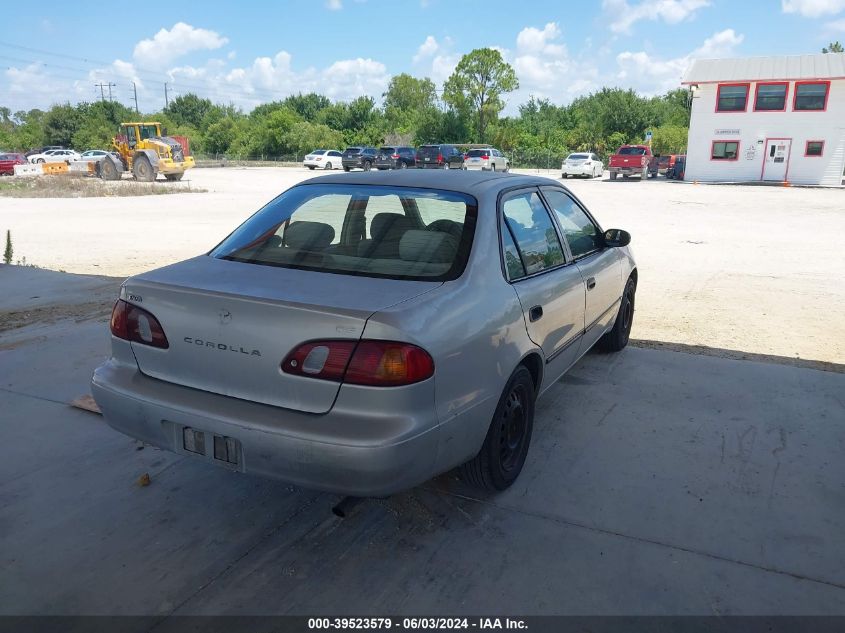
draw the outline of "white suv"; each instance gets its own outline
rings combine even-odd
[[[483,170],[509,172],[510,166],[509,160],[499,150],[492,148],[487,148],[483,149],[471,149],[466,153],[464,163],[464,169],[471,170]]]

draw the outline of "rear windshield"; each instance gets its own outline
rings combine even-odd
[[[393,154],[397,152],[396,148],[390,147],[381,147],[379,151],[383,154]]]
[[[359,147],[349,147],[351,148],[347,148],[344,152],[345,155],[352,155],[360,153],[363,149]]]
[[[468,157],[476,157],[489,156],[490,152],[489,150],[471,150],[467,153]]]
[[[620,155],[644,155],[646,151],[644,148],[634,147],[621,147],[618,153]]]
[[[461,193],[423,189],[361,185],[315,184],[297,186],[282,194],[250,218],[210,253],[212,257],[254,264],[304,269],[332,273],[401,279],[440,281],[458,278],[464,269],[472,241],[478,203],[470,196]]]
[[[571,154],[568,158],[568,159],[573,160],[584,160],[588,158],[588,155],[584,154]]]
[[[328,151],[326,150],[319,149],[312,152],[310,153],[313,155],[322,155],[326,153]]]

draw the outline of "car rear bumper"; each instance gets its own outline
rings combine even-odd
[[[642,166],[630,166],[620,167],[612,166],[607,170],[613,173],[628,175],[641,175],[645,168]]]
[[[564,165],[561,171],[563,175],[575,175],[579,176],[588,175],[592,175],[594,170],[599,169],[594,165],[577,165],[573,166],[569,165]]]
[[[403,389],[416,389],[405,397],[407,414],[387,405],[385,414],[372,407],[375,388],[343,402],[341,395],[332,410],[324,415],[312,415],[196,390],[147,377],[136,368],[111,359],[100,366],[92,377],[92,393],[108,424],[124,434],[160,448],[211,462],[233,470],[279,479],[304,487],[353,496],[383,496],[415,486],[435,475],[439,430],[433,396],[433,384],[419,383]],[[205,456],[186,450],[183,437],[184,428],[202,431],[205,437]],[[232,439],[238,448],[231,462],[214,456],[214,436]],[[330,429],[344,429],[333,437]]]

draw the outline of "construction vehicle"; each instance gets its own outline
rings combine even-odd
[[[115,151],[98,162],[97,169],[98,175],[105,180],[119,180],[123,171],[131,171],[137,181],[152,182],[160,172],[170,181],[180,181],[186,169],[195,167],[194,158],[189,155],[188,140],[184,137],[162,135],[160,122],[128,122],[120,124],[120,133],[111,140]]]

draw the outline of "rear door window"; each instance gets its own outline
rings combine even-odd
[[[551,219],[537,191],[527,191],[510,195],[502,202],[502,211],[505,223],[511,234],[520,254],[527,276],[564,263],[564,255],[558,236]]]

